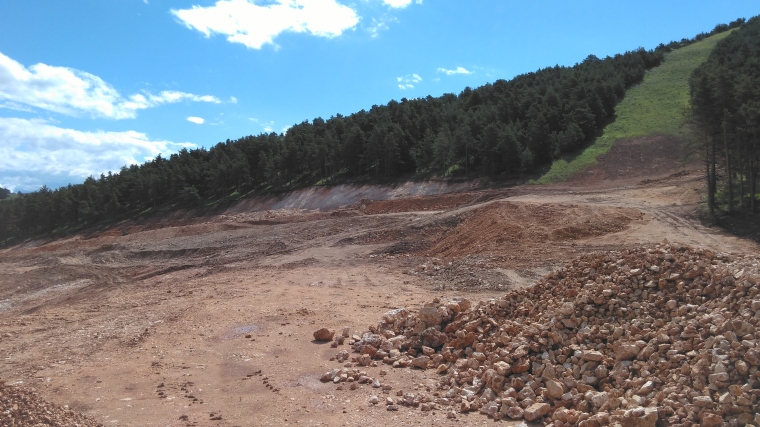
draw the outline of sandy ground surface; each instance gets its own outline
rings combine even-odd
[[[496,296],[511,288],[527,285],[574,256],[588,252],[667,240],[729,252],[758,252],[755,244],[701,225],[694,217],[702,190],[701,173],[693,167],[672,170],[679,153],[652,149],[673,141],[653,138],[622,143],[586,174],[566,184],[477,191],[458,188],[456,194],[406,197],[378,201],[364,200],[346,207],[322,211],[286,208],[257,211],[238,207],[223,215],[173,223],[169,221],[147,225],[125,223],[103,232],[53,241],[39,241],[0,250],[0,379],[33,388],[47,400],[89,414],[107,426],[426,425],[481,425],[495,422],[475,413],[449,421],[442,411],[423,412],[406,407],[395,413],[367,403],[370,394],[386,395],[366,384],[351,392],[319,381],[320,374],[337,366],[328,360],[340,350],[313,341],[312,332],[322,326],[364,331],[392,307],[416,308],[436,297],[464,296],[475,301]],[[391,393],[429,389],[437,376],[432,372],[382,366],[363,368],[375,378],[385,369],[384,383],[392,385]],[[654,152],[659,161],[646,160]]]

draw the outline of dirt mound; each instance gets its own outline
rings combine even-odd
[[[363,212],[367,214],[378,214],[404,212],[427,211],[434,211],[454,208],[484,201],[489,197],[483,193],[460,193],[458,194],[446,194],[433,196],[419,197],[415,197],[400,199],[372,201],[364,202]]]
[[[384,400],[389,410],[398,410],[398,405],[419,407],[424,411],[443,408],[451,419],[462,413],[476,410],[495,419],[542,420],[555,426],[594,426],[725,425],[758,425],[759,415],[760,317],[760,270],[757,258],[720,254],[678,245],[666,244],[616,252],[590,254],[577,259],[528,288],[473,305],[465,299],[433,300],[413,314],[404,307],[387,312],[378,326],[348,342],[359,356],[351,357],[345,349],[335,359],[369,367],[375,359],[394,367],[433,369],[440,375],[436,391],[405,393]],[[384,387],[379,379],[369,378],[357,369],[343,368],[324,373],[321,381],[373,383],[376,388]]]
[[[554,204],[542,204],[503,202],[498,202],[477,210],[461,224],[448,233],[427,252],[428,256],[447,257],[457,257],[487,252],[508,252],[511,247],[523,244],[568,241],[618,232],[626,229],[631,222],[642,218],[644,213],[635,209]]]
[[[61,407],[43,400],[34,392],[20,387],[5,385],[4,381],[0,381],[0,425],[7,427],[42,427],[47,426],[70,427],[101,427],[104,426],[91,418],[75,412],[65,407]]]

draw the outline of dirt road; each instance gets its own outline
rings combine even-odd
[[[312,341],[312,332],[321,326],[364,330],[390,308],[415,307],[436,297],[464,296],[481,300],[527,284],[580,253],[667,240],[732,252],[758,252],[755,244],[700,225],[695,217],[702,186],[700,171],[688,167],[674,174],[659,161],[649,169],[640,165],[654,140],[620,145],[585,177],[560,185],[472,191],[460,186],[454,194],[370,200],[321,211],[287,207],[257,211],[251,203],[231,209],[227,214],[182,223],[120,224],[107,232],[52,241],[30,243],[0,250],[0,379],[36,389],[45,399],[95,417],[106,426],[188,426],[345,425],[485,425],[494,422],[475,413],[449,421],[442,411],[423,412],[405,408],[395,413],[367,403],[370,395],[386,396],[367,383],[354,392],[318,381],[321,373],[336,366],[328,360],[340,350]],[[382,366],[363,368],[393,387],[388,394],[430,388],[436,377],[432,372]]]

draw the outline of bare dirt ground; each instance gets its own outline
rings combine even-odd
[[[582,253],[666,240],[723,251],[758,253],[754,243],[700,225],[694,215],[702,194],[702,177],[695,167],[672,168],[680,156],[672,141],[659,138],[623,142],[586,174],[566,184],[477,191],[457,186],[455,194],[429,196],[398,192],[388,200],[369,200],[317,210],[290,207],[281,200],[259,211],[251,200],[222,215],[182,221],[163,220],[147,224],[123,223],[108,231],[53,241],[39,241],[0,250],[0,379],[34,389],[47,401],[68,406],[109,426],[419,425],[481,425],[495,422],[475,413],[450,421],[442,411],[423,412],[405,408],[393,413],[367,403],[370,394],[384,394],[366,384],[351,392],[318,381],[321,374],[337,365],[329,360],[339,350],[312,341],[312,332],[322,326],[360,331],[377,322],[384,312],[397,307],[416,308],[435,297],[465,296],[474,301],[500,295],[510,288],[528,285],[564,262]],[[391,392],[429,389],[437,376],[431,371],[393,369],[383,365],[365,369],[373,378],[388,370],[383,382],[393,386]]]

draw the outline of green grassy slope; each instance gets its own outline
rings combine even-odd
[[[532,183],[540,184],[563,181],[594,164],[598,156],[607,153],[612,147],[615,141],[622,138],[641,137],[653,135],[678,135],[684,109],[688,106],[689,96],[688,79],[695,68],[706,60],[716,43],[727,36],[732,31],[727,31],[680,49],[668,53],[662,65],[647,72],[642,82],[627,91],[624,98],[616,107],[616,120],[604,128],[602,135],[579,155],[571,160],[560,159],[554,162],[546,174]]]

